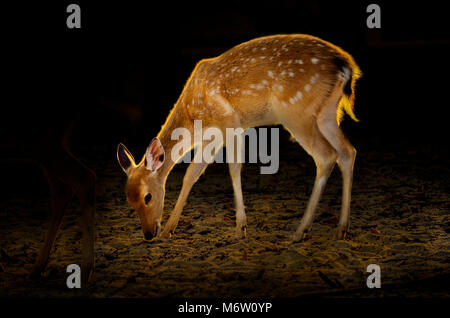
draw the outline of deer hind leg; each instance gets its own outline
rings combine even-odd
[[[81,270],[82,270],[82,279],[84,283],[88,282],[93,274],[95,263],[94,249],[95,237],[95,175],[91,174],[91,170],[87,170],[84,178],[86,178],[86,183],[81,191],[77,192],[77,195],[80,201],[82,210],[82,216],[83,258]]]
[[[238,238],[245,238],[247,234],[247,221],[246,217],[244,204],[241,183],[241,173],[242,163],[229,163],[229,170],[232,181],[234,191],[236,211],[236,234]]]
[[[95,187],[96,177],[94,172],[89,169],[76,158],[66,150],[61,149],[53,159],[49,169],[53,175],[57,176],[59,181],[70,187],[73,192],[77,197],[80,203],[82,212],[82,220],[81,224],[83,237],[82,250],[83,255],[82,259],[81,272],[82,280],[84,283],[88,281],[92,275],[94,267],[94,246],[95,232],[94,234],[95,222],[94,218],[95,212]]]
[[[338,227],[336,234],[336,239],[344,239],[348,230],[349,226],[350,205],[353,174],[353,168],[356,155],[356,150],[347,139],[337,123],[336,116],[337,103],[331,103],[320,111],[317,122],[321,132],[336,151],[338,156],[337,161],[342,173],[343,181],[342,204],[340,217]]]
[[[229,163],[229,171],[232,182],[234,193],[236,213],[236,234],[237,238],[245,238],[247,234],[247,221],[246,217],[242,191],[241,178],[242,162],[244,158],[242,158],[244,141],[244,135],[239,134],[233,138],[235,138],[235,145],[234,149],[227,149],[227,159]],[[233,158],[229,157],[233,156]]]
[[[54,175],[48,172],[49,171],[44,167],[44,171],[50,187],[51,201],[51,215],[49,228],[46,235],[44,243],[33,266],[31,273],[31,277],[39,277],[42,272],[44,271],[47,264],[50,252],[53,245],[64,214],[67,206],[73,197],[73,191],[69,186],[62,182]]]
[[[82,259],[81,274],[83,283],[88,282],[93,274],[95,263],[94,251],[95,233],[95,188],[96,178],[95,173],[86,167],[77,159],[71,156],[73,160],[72,165],[75,178],[69,179],[76,195],[80,203],[82,211],[82,251],[83,255]]]
[[[306,127],[296,128],[290,130],[294,137],[300,144],[313,158],[316,165],[316,175],[313,189],[308,202],[306,210],[296,231],[293,237],[293,241],[296,242],[303,240],[311,228],[317,206],[326,184],[335,164],[337,156],[335,151],[328,142],[322,135],[314,121],[310,121],[309,129],[305,130]]]

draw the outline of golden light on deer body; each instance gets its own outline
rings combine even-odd
[[[200,61],[196,66],[157,137],[151,143],[142,161],[137,164],[123,145],[118,147],[118,161],[128,176],[127,187],[127,199],[140,215],[145,236],[150,239],[159,233],[164,201],[166,179],[177,160],[170,155],[173,147],[179,141],[171,139],[172,130],[182,126],[194,134],[194,120],[202,120],[203,130],[213,126],[225,133],[227,128],[244,128],[281,124],[292,136],[314,159],[317,172],[315,183],[306,211],[294,236],[294,240],[301,240],[310,228],[319,199],[334,165],[338,163],[343,175],[342,209],[336,238],[344,238],[349,223],[350,197],[356,151],[338,126],[345,111],[356,121],[353,111],[355,82],[362,74],[351,56],[333,44],[312,36],[295,34],[263,37],[240,44],[217,57]],[[208,163],[194,160],[188,167],[176,205],[162,233],[165,238],[174,231],[191,188],[205,169]],[[239,236],[245,236],[247,224],[241,187],[241,163],[228,163],[235,195],[236,213],[236,231]],[[189,150],[198,145],[192,140]]]

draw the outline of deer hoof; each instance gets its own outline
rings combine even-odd
[[[309,233],[311,229],[311,227],[308,228],[303,230],[300,230],[295,232],[293,237],[292,238],[292,243],[295,243],[304,242],[310,239],[311,237],[311,235]]]
[[[236,230],[236,234],[237,238],[242,239],[247,237],[247,225],[243,225],[241,226],[237,226]]]
[[[161,238],[165,238],[167,239],[171,237],[173,233],[173,231],[171,230],[163,230],[165,231],[161,232],[160,236]]]
[[[292,243],[304,242],[305,241],[309,240],[311,237],[308,230],[303,230],[305,231],[298,231],[293,235],[292,239]]]
[[[337,229],[335,236],[335,239],[338,240],[345,240],[347,236],[347,228],[345,227],[339,226]]]
[[[94,269],[92,265],[82,265],[81,271],[82,281],[83,284],[87,284],[88,282],[92,281],[94,273]]]

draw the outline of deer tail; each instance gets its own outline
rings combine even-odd
[[[357,122],[359,121],[356,116],[354,112],[355,88],[356,83],[358,79],[362,76],[362,72],[358,66],[351,57],[337,57],[335,63],[339,68],[341,72],[339,75],[345,82],[343,90],[343,94],[338,104],[336,117],[339,126],[342,121],[345,113],[347,113],[353,120]]]

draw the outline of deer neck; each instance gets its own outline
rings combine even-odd
[[[178,139],[172,140],[172,132],[177,128],[183,128],[188,129],[192,137],[194,129],[193,122],[190,117],[186,112],[180,100],[174,107],[167,118],[165,123],[162,127],[157,137],[159,138],[164,148],[165,154],[165,159],[159,173],[164,183],[167,177],[174,166],[178,160],[182,156],[174,156],[177,158],[172,158],[172,150],[175,145],[180,142]],[[194,148],[193,142],[191,142],[190,149]]]

